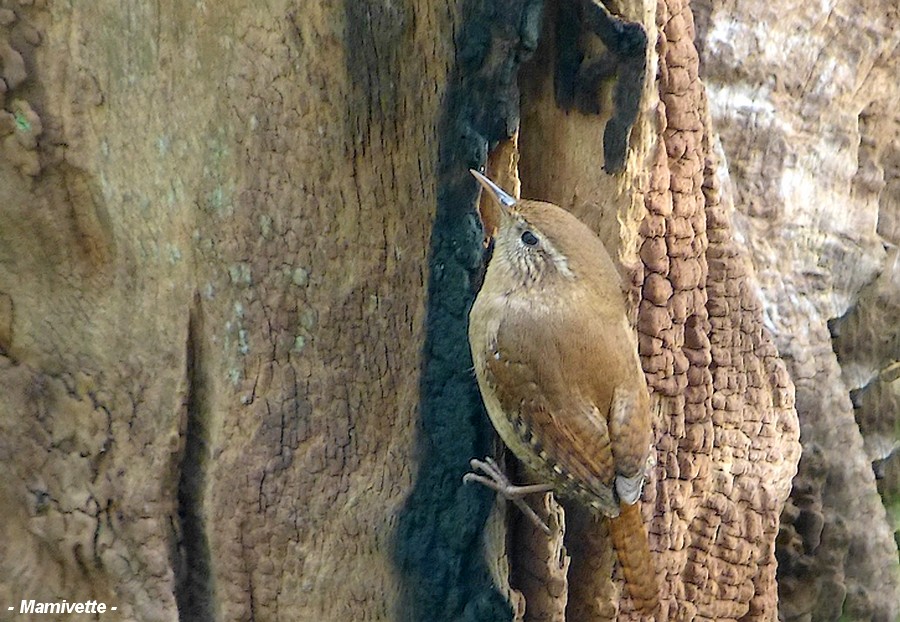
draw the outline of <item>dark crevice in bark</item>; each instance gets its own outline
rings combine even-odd
[[[175,597],[181,622],[209,622],[215,620],[215,597],[204,503],[205,499],[206,473],[209,456],[209,423],[206,402],[206,373],[203,367],[202,320],[198,296],[190,313],[187,342],[187,380],[185,444],[178,486],[178,527],[181,537],[175,569]]]
[[[489,149],[513,135],[519,123],[518,67],[537,47],[542,0],[465,0],[462,6],[463,26],[456,42],[457,55],[441,118],[437,206],[431,241],[426,329],[420,399],[419,462],[415,485],[402,512],[396,534],[395,560],[407,583],[397,620],[497,622],[513,617],[504,597],[496,591],[481,551],[483,530],[494,495],[483,487],[463,486],[462,479],[471,458],[485,456],[494,437],[476,385],[467,338],[468,316],[481,270],[483,233],[475,209],[477,185],[467,169],[483,167]]]

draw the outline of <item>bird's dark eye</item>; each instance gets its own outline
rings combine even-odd
[[[521,238],[522,242],[528,246],[534,246],[538,244],[538,239],[530,230],[526,230],[522,233]]]

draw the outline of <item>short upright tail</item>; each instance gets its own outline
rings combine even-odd
[[[609,520],[609,529],[615,551],[623,572],[628,590],[637,609],[645,615],[649,615],[655,612],[659,604],[659,591],[656,568],[651,556],[647,534],[640,511],[640,503],[630,504],[620,503],[620,516]]]

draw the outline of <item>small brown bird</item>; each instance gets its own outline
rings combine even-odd
[[[609,518],[610,535],[636,608],[649,614],[659,605],[656,576],[638,503],[649,460],[652,438],[648,391],[638,356],[635,337],[627,319],[622,283],[604,246],[588,227],[560,207],[544,202],[514,199],[481,174],[471,171],[499,207],[499,219],[482,215],[484,222],[494,224],[493,251],[483,282],[470,313],[469,338],[476,376],[489,417],[505,444],[525,466],[537,485],[512,486],[493,461],[472,460],[472,468],[484,474],[468,473],[464,480],[484,483],[512,501],[548,530],[522,499],[523,495],[551,490]]]

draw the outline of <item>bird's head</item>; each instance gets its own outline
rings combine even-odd
[[[587,227],[568,212],[553,204],[537,201],[515,199],[482,174],[471,171],[499,210],[499,215],[491,214],[492,218],[482,217],[483,222],[491,224],[494,247],[491,260],[496,269],[501,269],[522,286],[544,286],[560,280],[571,281],[578,279],[592,262],[588,256],[592,253],[606,253],[599,240]]]

